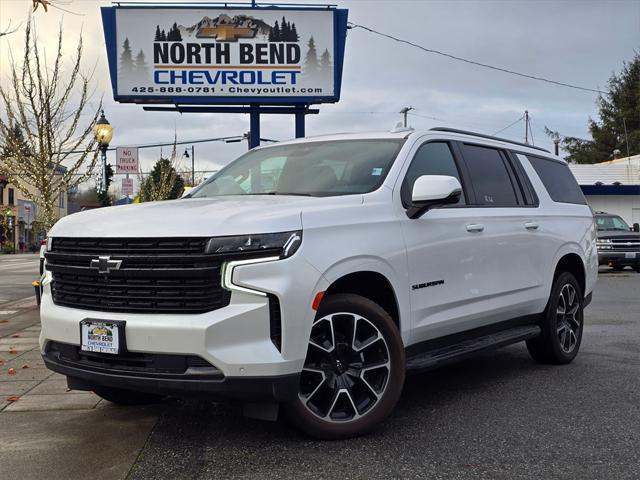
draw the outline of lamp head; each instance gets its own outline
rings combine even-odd
[[[104,147],[108,146],[113,136],[113,128],[106,118],[103,110],[101,116],[98,120],[94,128],[94,134],[100,146]]]

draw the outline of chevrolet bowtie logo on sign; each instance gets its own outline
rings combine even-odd
[[[111,260],[109,256],[101,256],[97,259],[92,259],[90,263],[90,268],[98,269],[98,273],[103,274],[109,274],[112,270],[116,270],[120,269],[123,260]]]

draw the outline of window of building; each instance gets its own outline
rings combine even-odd
[[[476,199],[478,205],[497,207],[509,207],[518,205],[517,196],[505,158],[499,150],[487,147],[465,144],[461,145],[465,162],[469,171]]]
[[[65,194],[64,192],[60,192],[59,197],[59,208],[64,208],[65,206]]]
[[[526,155],[544,185],[551,198],[556,202],[586,205],[587,203],[581,189],[567,165],[561,162],[534,156]]]
[[[4,186],[0,185],[0,205],[4,204]]]
[[[14,204],[14,189],[12,188],[8,188],[8,205],[13,206]]]
[[[431,142],[422,145],[416,153],[406,174],[405,179],[401,188],[401,196],[404,206],[407,207],[411,204],[411,196],[415,182],[420,176],[427,175],[439,175],[452,176],[461,181],[457,166],[449,145],[445,142]],[[459,205],[467,203],[463,192],[458,203]]]

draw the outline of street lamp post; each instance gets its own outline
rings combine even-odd
[[[106,172],[107,158],[106,153],[110,142],[113,136],[113,128],[106,118],[103,110],[101,115],[94,128],[94,134],[98,142],[98,145],[101,152],[101,165],[97,185],[97,189],[98,193],[102,193],[106,191]]]
[[[194,162],[195,158],[195,154],[194,147],[192,144],[191,149],[191,155],[189,154],[188,149],[185,149],[185,151],[183,155],[187,158],[191,158],[191,164],[192,168],[191,175],[192,179],[191,186],[195,188],[195,164]]]
[[[5,219],[5,230],[6,230],[5,234],[6,240],[9,245],[14,246],[14,242],[13,221],[13,211],[11,208],[7,208],[4,215]]]

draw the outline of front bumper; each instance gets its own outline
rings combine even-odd
[[[250,401],[290,401],[296,397],[299,386],[299,374],[291,374],[267,377],[224,377],[219,370],[212,368],[208,371],[190,372],[162,375],[157,373],[128,371],[124,369],[88,366],[67,357],[59,350],[48,348],[42,359],[50,370],[67,376],[69,387],[78,390],[92,390],[96,387],[101,386],[117,388],[163,395],[205,397],[209,399],[230,399]]]
[[[326,289],[326,280],[298,254],[286,260],[246,265],[235,268],[233,275],[234,284],[276,296],[280,301],[281,313],[281,349],[274,344],[270,327],[269,297],[233,290],[229,306],[201,314],[150,314],[88,311],[53,304],[50,285],[44,287],[41,308],[42,328],[40,338],[41,352],[48,368],[89,385],[100,385],[180,396],[194,394],[202,394],[212,397],[257,399],[268,398],[279,400],[290,397],[294,385],[297,393],[299,374],[304,363],[310,330],[315,312],[310,307],[316,291]],[[86,318],[125,321],[126,352],[135,355],[147,354],[195,356],[205,361],[217,370],[217,377],[174,375],[169,378],[161,378],[148,372],[134,374],[93,368],[49,354],[48,347],[53,342],[78,348],[80,343],[80,322]]]
[[[621,252],[602,250],[598,250],[598,261],[599,265],[608,265],[612,263],[623,266],[631,266],[640,265],[640,252]]]

